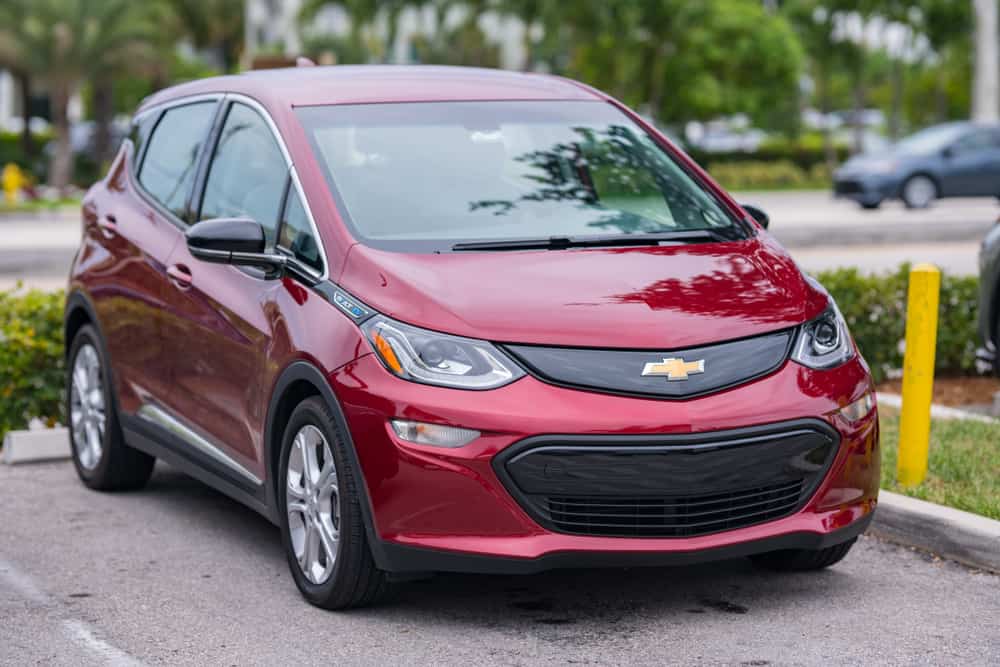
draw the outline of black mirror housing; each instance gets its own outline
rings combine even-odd
[[[769,221],[770,223],[769,215],[761,209],[752,205],[747,205],[741,205],[745,212],[749,214],[759,225],[765,229],[769,228]]]
[[[207,262],[256,267],[271,271],[282,269],[288,259],[283,255],[266,252],[266,237],[262,226],[257,222],[248,218],[219,218],[201,221],[191,226],[186,233],[186,242],[192,256]]]

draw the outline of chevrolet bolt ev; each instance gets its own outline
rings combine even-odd
[[[307,601],[332,610],[373,603],[400,581],[435,572],[531,573],[551,568],[675,564],[748,556],[772,570],[827,568],[845,556],[875,511],[879,474],[878,425],[871,377],[832,298],[767,233],[764,213],[737,205],[695,164],[632,111],[594,89],[560,78],[474,69],[365,66],[277,70],[197,81],[162,91],[144,102],[108,174],[84,198],[82,242],[71,271],[66,317],[68,404],[75,466],[85,485],[102,491],[142,487],[159,458],[250,507],[278,525],[294,581]]]

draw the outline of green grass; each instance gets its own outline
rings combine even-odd
[[[882,454],[881,488],[1000,520],[1000,425],[966,420],[933,420],[932,425],[927,477],[921,485],[906,490],[896,484],[896,472],[899,431],[899,413],[882,408],[880,417]]]

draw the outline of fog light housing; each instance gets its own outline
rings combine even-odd
[[[839,410],[839,414],[843,416],[848,422],[853,423],[859,421],[870,414],[875,406],[875,402],[874,395],[869,390],[863,396],[844,407]]]
[[[480,431],[458,427],[391,418],[390,423],[397,437],[405,441],[417,444],[449,448],[455,448],[463,446],[473,441],[480,435]]]

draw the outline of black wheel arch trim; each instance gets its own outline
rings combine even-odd
[[[376,566],[380,569],[389,569],[389,560],[382,540],[375,529],[374,514],[367,483],[357,453],[351,432],[341,405],[327,379],[319,369],[310,362],[299,360],[291,363],[279,376],[270,397],[266,420],[264,445],[266,466],[266,503],[272,514],[269,518],[276,523],[280,520],[276,485],[277,473],[271,469],[276,447],[280,447],[280,434],[275,432],[279,403],[293,383],[303,380],[313,386],[330,408],[345,440],[349,463],[361,493],[360,504],[365,530]]]

